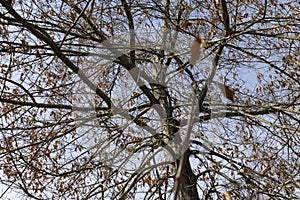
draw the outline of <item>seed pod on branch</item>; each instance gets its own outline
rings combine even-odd
[[[191,66],[195,65],[197,60],[199,59],[203,52],[204,45],[204,41],[203,37],[199,36],[201,37],[196,37],[191,46],[191,51],[190,62]]]

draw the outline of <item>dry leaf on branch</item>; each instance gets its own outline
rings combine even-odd
[[[225,192],[220,195],[222,196],[224,200],[231,200],[232,199],[230,193],[229,192]]]
[[[217,82],[215,82],[218,86],[220,89],[222,93],[225,97],[233,102],[234,100],[234,91],[227,86],[221,83]]]
[[[181,23],[181,26],[186,29],[187,28],[192,25],[193,25],[193,23],[189,21],[185,21]]]
[[[191,66],[195,65],[196,62],[200,57],[202,55],[204,43],[204,39],[200,36],[201,37],[197,37],[193,42],[191,47],[191,51],[190,62]]]

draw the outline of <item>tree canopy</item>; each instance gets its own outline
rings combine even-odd
[[[0,165],[0,198],[8,198],[11,193],[19,198],[46,199],[208,199],[300,199],[300,105],[300,3],[296,0],[232,0],[176,0],[113,0],[109,1],[89,0],[30,0],[18,1],[0,0]]]

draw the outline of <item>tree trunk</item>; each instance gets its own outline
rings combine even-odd
[[[185,152],[185,154],[177,161],[179,167],[180,163],[182,163],[183,164],[181,174],[180,177],[181,178],[175,181],[179,181],[179,188],[177,199],[182,200],[199,200],[199,196],[197,190],[197,177],[193,172],[190,164],[189,157],[190,154],[189,149]],[[177,173],[180,173],[178,170],[177,169]],[[183,161],[180,160],[183,159]]]

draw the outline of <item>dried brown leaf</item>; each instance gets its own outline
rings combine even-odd
[[[196,62],[200,57],[203,51],[204,39],[200,36],[201,37],[197,37],[193,42],[191,48],[190,64],[192,65],[192,66],[196,64]]]
[[[217,82],[216,83],[220,89],[222,93],[225,97],[233,102],[234,100],[234,91],[227,86],[221,83]]]
[[[193,25],[193,23],[189,21],[185,21],[181,23],[181,27],[183,28],[187,28],[192,25]]]
[[[230,193],[229,192],[225,192],[220,195],[222,196],[224,200],[231,200],[232,199]]]

